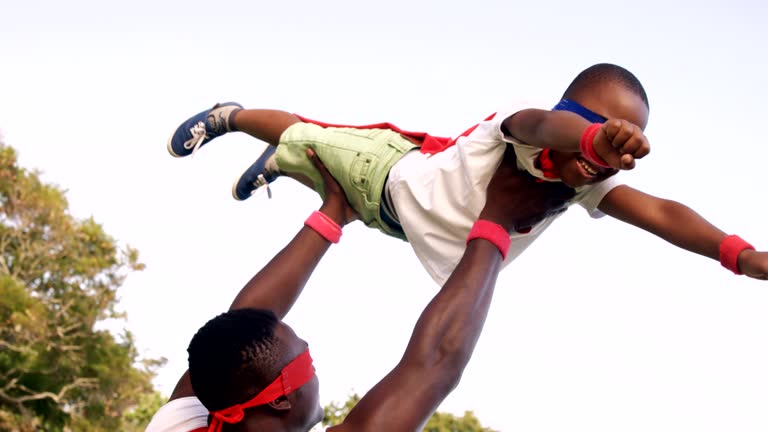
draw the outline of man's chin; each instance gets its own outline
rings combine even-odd
[[[322,406],[318,403],[317,408],[315,415],[312,419],[311,424],[308,426],[312,427],[316,425],[321,422],[324,416],[324,411]]]

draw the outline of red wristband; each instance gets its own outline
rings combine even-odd
[[[585,159],[592,163],[605,168],[612,168],[594,149],[594,139],[603,125],[600,123],[594,123],[585,129],[580,140],[580,150]]]
[[[304,224],[308,227],[311,228],[327,240],[333,243],[338,243],[342,234],[342,230],[340,226],[326,215],[319,211],[314,211],[307,219]]]
[[[484,239],[490,242],[496,246],[504,259],[506,258],[511,242],[509,235],[505,229],[498,224],[485,220],[480,219],[475,222],[467,238],[467,244],[472,240],[478,238]]]
[[[738,266],[738,255],[744,250],[748,249],[755,250],[753,246],[738,236],[736,235],[729,235],[722,240],[719,247],[719,256],[721,264],[727,269],[732,271],[735,275],[740,275],[742,274]]]

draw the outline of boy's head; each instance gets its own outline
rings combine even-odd
[[[236,430],[251,430],[248,425],[266,417],[278,418],[286,426],[308,430],[322,419],[322,408],[319,403],[319,384],[310,360],[301,362],[308,355],[306,342],[299,338],[290,327],[279,320],[270,310],[240,309],[221,314],[204,325],[193,338],[188,349],[190,378],[195,394],[209,411],[216,412],[251,401],[267,388],[280,388],[280,396],[243,411],[245,415]],[[284,387],[289,387],[299,387],[294,391],[282,391]],[[294,378],[303,374],[304,379],[297,383]]]
[[[631,72],[617,65],[603,63],[594,65],[579,73],[566,90],[562,99],[575,102],[597,115],[606,119],[617,118],[627,120],[644,130],[647,124],[649,115],[649,105],[646,93],[641,83]],[[551,151],[550,156],[555,167],[559,171],[561,179],[572,188],[601,181],[617,172],[617,171],[598,167],[581,158],[579,153],[570,153]]]

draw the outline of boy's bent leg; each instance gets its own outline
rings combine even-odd
[[[167,141],[167,150],[173,157],[183,157],[192,155],[201,147],[218,137],[232,131],[231,119],[237,111],[242,110],[242,106],[234,101],[225,103],[217,103],[211,108],[198,113],[187,119],[176,128]]]
[[[382,191],[390,169],[405,153],[417,146],[394,131],[383,129],[325,128],[309,123],[298,123],[287,128],[281,137],[276,150],[276,161],[280,171],[295,178],[298,174],[308,179],[314,184],[314,189],[324,196],[322,177],[306,154],[306,148],[312,148],[344,190],[349,202],[366,225],[379,229],[385,233],[403,239],[402,233],[390,227],[381,220],[380,209]]]
[[[235,113],[230,121],[232,129],[246,133],[273,146],[278,146],[280,137],[286,129],[292,125],[301,121],[296,115],[284,111],[263,109],[244,109]]]
[[[172,156],[179,157],[189,156],[194,153],[201,147],[216,138],[229,132],[238,131],[244,132],[273,146],[277,146],[281,134],[291,125],[302,121],[295,115],[284,111],[260,109],[245,109],[237,102],[228,102],[215,105],[187,119],[176,128],[167,142],[167,149]]]

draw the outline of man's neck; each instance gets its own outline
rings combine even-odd
[[[280,417],[251,415],[246,417],[242,422],[234,425],[226,425],[223,432],[309,432],[308,429],[288,425],[288,420]]]

